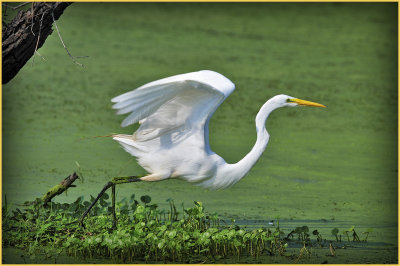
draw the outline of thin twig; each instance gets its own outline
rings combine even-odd
[[[52,8],[52,5],[48,3],[44,2],[44,3],[47,7]]]
[[[37,51],[34,53],[36,53],[45,61],[47,60]]]
[[[29,2],[25,2],[19,5],[14,7],[12,6],[7,5],[7,3],[3,3],[2,5],[10,8],[14,10],[15,10],[24,6],[25,5],[31,3]]]
[[[34,53],[32,61],[32,65],[34,64],[35,56],[36,52],[44,61],[45,59],[44,57],[40,55],[41,54],[37,52],[39,42],[41,33],[42,24],[44,16],[46,13],[46,11],[44,11],[41,18],[40,23],[39,31],[37,40]]]
[[[76,61],[75,58],[82,58],[87,57],[89,56],[84,56],[76,57],[72,56],[72,55],[69,51],[64,43],[59,30],[55,20],[54,18],[54,14],[52,12],[52,15],[53,21],[57,31],[59,37],[61,42],[67,53],[70,57],[74,63],[82,67],[84,67],[84,65]]]
[[[34,18],[34,2],[32,2],[31,11],[31,32],[35,37],[34,31],[33,33]]]

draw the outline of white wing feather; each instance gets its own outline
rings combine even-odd
[[[139,122],[141,125],[134,135],[134,141],[150,141],[164,135],[169,134],[177,139],[200,132],[202,136],[202,142],[208,150],[208,123],[210,118],[217,108],[224,100],[235,88],[234,84],[228,79],[217,72],[206,70],[201,71],[178,75],[151,82],[131,91],[116,97],[112,99],[114,109],[118,109],[117,114],[124,114],[131,113],[123,121],[121,125],[124,127]]]

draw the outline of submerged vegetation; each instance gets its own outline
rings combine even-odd
[[[46,209],[37,203],[32,203],[23,209],[10,210],[8,205],[3,206],[3,248],[12,247],[24,250],[32,259],[36,256],[43,256],[56,259],[61,254],[78,257],[97,257],[110,258],[115,262],[129,262],[142,261],[194,263],[199,262],[214,262],[224,258],[235,258],[235,261],[240,262],[241,257],[278,256],[282,256],[295,261],[306,255],[311,256],[310,248],[317,247],[332,250],[332,242],[322,238],[318,231],[314,230],[311,236],[308,226],[298,227],[288,233],[284,232],[279,225],[279,219],[271,226],[251,230],[237,225],[234,220],[227,222],[215,214],[211,214],[205,211],[202,203],[195,201],[192,208],[177,208],[172,199],[167,200],[170,205],[169,211],[161,210],[155,204],[150,204],[152,199],[148,195],[140,197],[140,203],[133,194],[129,200],[124,199],[117,204],[118,228],[112,231],[112,220],[110,214],[110,204],[106,193],[100,200],[100,204],[94,207],[91,214],[86,221],[86,228],[81,227],[77,222],[81,213],[91,204],[80,196],[73,204],[61,203],[52,203]],[[297,254],[286,252],[289,245],[300,248]],[[350,230],[346,230],[346,236],[349,232],[356,234],[353,226]],[[336,228],[331,231],[338,234],[339,230]],[[336,237],[336,245],[341,240]],[[352,241],[361,241],[358,237]],[[336,255],[331,250],[332,256]],[[315,239],[310,238],[315,235]]]

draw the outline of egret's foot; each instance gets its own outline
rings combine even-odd
[[[114,177],[112,181],[108,182],[103,188],[98,195],[85,212],[84,212],[79,221],[80,225],[84,228],[85,228],[83,221],[93,207],[106,191],[111,187],[112,187],[112,212],[113,220],[112,229],[115,229],[117,226],[117,221],[115,207],[115,186],[118,184],[137,182],[142,181],[140,177],[134,176],[130,176],[126,177]]]

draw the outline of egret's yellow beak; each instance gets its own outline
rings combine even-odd
[[[297,103],[298,105],[305,106],[324,107],[327,107],[321,104],[309,101],[299,99],[295,98],[292,99],[289,99],[289,102]]]

